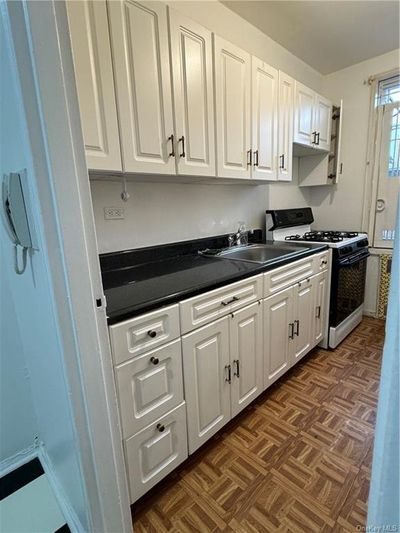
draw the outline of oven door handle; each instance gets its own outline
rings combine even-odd
[[[341,267],[351,266],[361,261],[361,260],[370,256],[370,252],[367,250],[362,252],[361,252],[351,257],[340,260],[338,263]]]

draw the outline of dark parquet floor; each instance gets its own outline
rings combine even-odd
[[[300,533],[325,532],[357,532],[365,525],[370,478],[375,420],[379,385],[381,359],[384,337],[384,321],[364,317],[362,322],[335,351],[315,349],[174,472],[132,508],[135,533],[192,532],[237,532],[241,533],[286,532]]]

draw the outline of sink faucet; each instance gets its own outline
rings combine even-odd
[[[244,222],[239,222],[239,226],[237,232],[233,234],[228,237],[229,246],[243,246],[248,244],[248,233],[246,229],[246,226]]]

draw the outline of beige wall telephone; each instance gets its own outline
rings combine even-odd
[[[21,171],[23,172],[6,174],[3,176],[2,191],[3,213],[4,213],[5,225],[11,240],[14,244],[15,270],[17,274],[21,274],[25,271],[27,260],[27,250],[32,247],[32,237],[27,212],[26,199],[24,195],[23,186],[21,178],[22,176],[26,177],[26,171]],[[22,248],[22,265],[18,258],[18,247]]]

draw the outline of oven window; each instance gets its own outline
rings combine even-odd
[[[353,264],[349,265],[335,265],[336,267],[333,274],[331,300],[330,325],[334,327],[341,323],[345,319],[354,311],[363,304],[364,300],[367,259],[365,258]]]

